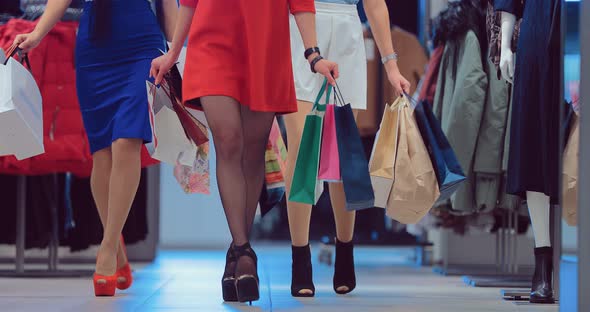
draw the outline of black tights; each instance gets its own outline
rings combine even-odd
[[[264,112],[253,112],[247,107],[239,104],[235,99],[225,96],[204,96],[201,100],[213,137],[217,160],[217,181],[222,203],[231,234],[235,245],[241,245],[249,241],[249,234],[252,227],[265,174],[265,152],[269,134],[275,114]]]

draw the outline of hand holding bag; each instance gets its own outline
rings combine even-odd
[[[14,44],[7,52],[6,59],[0,67],[0,156],[13,155],[19,160],[21,160],[45,153],[43,139],[43,120],[42,99],[40,91],[32,74],[22,64],[11,58],[21,50]],[[27,55],[23,54],[20,59],[30,68]]]
[[[399,130],[400,116],[399,112],[400,104],[404,98],[399,98],[391,105],[387,104],[384,112],[379,131],[377,133],[373,148],[369,165],[369,172],[371,176],[371,181],[375,195],[375,207],[386,208],[388,199],[394,182],[394,166],[399,136]]]
[[[289,201],[315,205],[323,191],[323,183],[318,179],[318,175],[320,159],[322,133],[323,121],[326,105],[319,104],[320,101],[327,89],[327,95],[326,104],[330,96],[332,90],[332,86],[328,84],[326,78],[321,88],[311,112],[307,115],[296,162],[291,188],[289,194]]]
[[[404,224],[414,224],[420,221],[428,212],[432,207],[440,195],[437,178],[426,147],[420,133],[413,115],[413,111],[408,100],[405,96],[405,99],[401,105],[400,110],[400,130],[394,169],[395,180],[388,201],[386,214],[392,218]]]

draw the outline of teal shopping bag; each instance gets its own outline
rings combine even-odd
[[[332,90],[332,86],[328,84],[326,79],[324,82],[317,97],[311,112],[306,117],[305,123],[297,158],[291,187],[289,195],[289,201],[313,205],[316,204],[323,191],[323,184],[318,178],[318,173],[320,161],[321,143],[324,113]],[[320,101],[324,94],[327,88],[326,104],[319,104]]]

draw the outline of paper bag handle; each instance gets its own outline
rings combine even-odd
[[[5,60],[3,65],[7,65],[8,62],[11,57],[18,53],[21,60],[21,64],[25,64],[28,68],[30,71],[31,69],[30,63],[29,60],[28,55],[27,53],[23,53],[21,54],[22,49],[19,48],[18,45],[12,45],[9,49],[6,54],[6,60]]]

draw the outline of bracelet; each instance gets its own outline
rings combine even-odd
[[[392,53],[381,58],[382,64],[386,64],[388,62],[392,60],[398,60],[398,54],[395,52]]]
[[[311,70],[313,73],[317,73],[315,69],[315,65],[321,60],[324,58],[320,55],[319,55],[317,56],[312,60],[310,64]]]
[[[320,49],[317,47],[314,47],[306,49],[304,53],[305,59],[308,59],[310,55],[312,55],[314,53],[322,54],[320,53]]]

